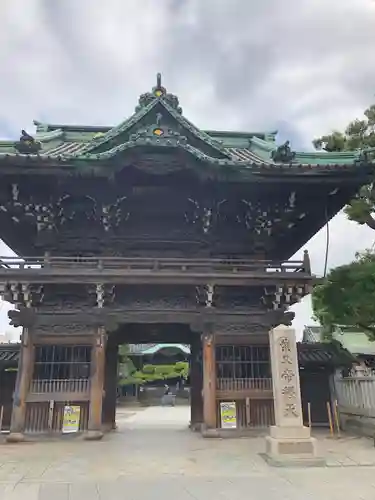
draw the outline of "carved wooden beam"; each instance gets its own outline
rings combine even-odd
[[[21,327],[30,328],[34,326],[36,322],[37,316],[34,309],[25,307],[21,307],[17,310],[12,310],[8,311],[8,317],[10,321],[10,325],[17,327]]]

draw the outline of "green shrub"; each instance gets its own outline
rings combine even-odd
[[[185,370],[186,366],[185,367],[186,363],[184,362],[177,362],[175,366],[175,371],[177,372],[181,372]]]
[[[150,374],[150,375],[155,373],[155,366],[153,365],[144,365],[142,369],[142,372],[145,374]]]

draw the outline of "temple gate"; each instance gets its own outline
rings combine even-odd
[[[236,400],[241,426],[267,426],[274,423],[275,386],[272,376],[268,333],[280,324],[290,325],[294,315],[287,309],[310,292],[313,281],[308,253],[304,251],[298,261],[288,260],[372,177],[373,167],[364,155],[356,153],[295,153],[288,143],[277,147],[274,132],[257,133],[245,132],[202,131],[184,118],[177,97],[165,91],[159,74],[152,92],[141,95],[134,114],[116,127],[55,125],[37,122],[35,137],[23,131],[18,142],[0,142],[0,225],[2,238],[20,258],[0,258],[1,295],[16,306],[9,314],[12,324],[23,326],[22,343],[11,428],[11,439],[22,439],[25,432],[60,431],[63,406],[68,402],[81,406],[80,429],[93,439],[115,426],[115,382],[117,375],[117,348],[119,343],[166,342],[191,343],[192,349],[191,381],[192,427],[207,430],[220,428],[219,402]]]

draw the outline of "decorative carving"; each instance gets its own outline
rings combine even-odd
[[[164,144],[167,146],[182,144],[187,144],[187,137],[182,135],[177,131],[172,129],[165,125],[161,125],[162,116],[161,113],[157,113],[156,118],[156,123],[146,127],[138,129],[135,133],[130,136],[130,141],[135,143],[146,144],[152,145],[151,144],[159,145]]]
[[[157,86],[153,87],[151,94],[150,92],[142,94],[139,98],[138,105],[135,110],[137,112],[146,107],[150,104],[156,99],[164,99],[177,113],[182,114],[182,109],[179,105],[179,101],[176,95],[167,93],[166,89],[162,86],[161,81],[161,74],[158,72],[156,85]]]
[[[0,211],[9,213],[14,223],[18,223],[27,221],[34,223],[38,232],[44,229],[52,229],[55,225],[55,215],[53,203],[35,203],[30,196],[28,199],[22,199],[20,195],[19,185],[14,182],[11,186],[10,200],[3,202],[0,206]]]
[[[291,150],[289,141],[287,141],[282,145],[280,145],[277,149],[272,152],[271,156],[272,160],[276,163],[291,163],[294,159],[296,155],[296,153]]]
[[[264,199],[258,200],[250,200],[242,199],[241,203],[243,210],[239,212],[236,218],[237,223],[243,225],[256,236],[265,237],[270,237],[276,230],[280,230],[280,226],[289,229],[295,225],[296,199],[297,195],[293,190],[283,202],[276,202]]]
[[[268,313],[268,317],[270,322],[269,326],[273,328],[282,324],[286,326],[291,326],[295,316],[295,313],[292,311],[288,311],[281,309],[279,310],[275,310],[271,311]]]
[[[19,198],[19,191],[18,184],[13,183],[11,187],[12,196],[12,200],[15,202],[18,202]]]
[[[26,283],[12,282],[1,285],[0,292],[0,296],[5,300],[13,304],[17,308],[21,307],[25,307],[30,308],[38,305],[42,302],[44,294],[42,285],[30,285]]]
[[[101,218],[104,229],[107,233],[110,230],[115,228],[128,221],[130,217],[129,201],[127,196],[123,196],[116,199],[116,201],[112,204],[102,206],[102,213]]]
[[[18,309],[8,311],[8,317],[10,321],[10,325],[16,327],[21,327],[30,328],[34,325],[36,320],[36,316],[35,311],[31,308],[21,307]]]
[[[192,210],[185,213],[185,218],[188,223],[197,225],[201,228],[204,234],[208,234],[214,227],[214,226],[223,215],[221,211],[222,206],[228,201],[225,199],[223,199],[218,202],[213,202],[207,205],[200,203],[196,200],[192,198],[188,198],[188,200],[191,204]]]
[[[301,301],[301,299],[309,293],[309,287],[306,283],[302,285],[285,285],[265,288],[263,296],[261,297],[261,301],[266,308],[276,310],[282,309],[284,310],[290,306]]]
[[[208,285],[201,286],[197,286],[196,289],[196,300],[199,305],[202,305],[209,308],[213,306],[215,306],[214,299],[214,286],[210,284],[206,284]]]
[[[58,200],[57,205],[57,209],[58,211],[57,216],[60,226],[74,222],[83,226],[84,226],[91,222],[96,222],[98,219],[96,214],[97,212],[97,201],[92,197],[87,195],[77,196],[72,195],[65,195]]]
[[[162,118],[163,117],[161,113],[157,113],[156,118],[156,126],[159,127],[160,127]]]
[[[96,296],[97,306],[98,308],[102,308],[104,304],[104,285],[101,283],[100,283],[96,285]]]
[[[23,154],[36,154],[40,151],[42,147],[41,143],[37,141],[24,130],[23,131],[22,129],[21,134],[19,141],[14,144],[15,149],[20,153]]]

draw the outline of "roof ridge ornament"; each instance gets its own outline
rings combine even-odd
[[[41,150],[42,146],[40,142],[35,140],[34,138],[23,129],[21,133],[19,141],[15,142],[14,147],[18,153],[25,154],[37,154]]]
[[[166,94],[166,89],[162,86],[161,82],[162,80],[161,73],[157,73],[156,80],[156,85],[152,90],[153,94],[157,97],[160,97]]]
[[[276,163],[290,163],[295,159],[296,153],[297,152],[292,151],[290,145],[290,141],[286,141],[285,143],[279,146],[273,151],[272,150],[271,156],[272,160]]]
[[[166,88],[162,84],[162,78],[161,73],[157,73],[156,78],[156,86],[152,87],[152,92],[148,92],[140,95],[135,111],[137,112],[147,106],[156,99],[163,100],[176,111],[180,114],[182,114],[182,110],[179,105],[179,101],[177,96],[173,94],[167,93]]]

